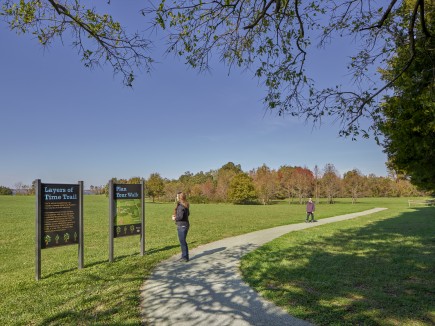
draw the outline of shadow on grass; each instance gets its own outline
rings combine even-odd
[[[41,279],[45,279],[56,276],[61,275],[62,275],[76,271],[79,268],[75,267],[77,268],[72,268],[50,273],[41,277]],[[86,259],[84,265],[84,269],[99,265],[105,264],[109,263],[108,259],[104,260],[101,260],[90,263],[86,263]],[[134,252],[133,254],[127,255],[115,256],[114,259],[114,263],[118,261],[121,261],[129,257],[138,255],[141,253],[139,252]]]
[[[145,250],[145,255],[150,255],[155,254],[166,251],[176,248],[181,247],[178,245],[172,245],[170,246],[166,246],[161,248],[157,248],[149,250]],[[72,268],[68,269],[62,270],[59,271],[50,273],[46,275],[42,275],[41,279],[46,279],[55,276],[67,274],[77,270],[79,268]],[[131,254],[127,255],[114,256],[114,263],[118,262],[130,257],[140,255],[140,251],[136,251]],[[101,260],[89,263],[86,263],[86,258],[85,256],[85,261],[84,268],[88,268],[99,265],[106,264],[108,263],[108,257],[107,260]],[[191,244],[195,244],[195,240]]]
[[[435,208],[421,208],[414,211],[404,213],[396,217],[372,223],[360,228],[338,229],[333,234],[322,237],[307,230],[305,243],[284,247],[266,246],[252,253],[243,273],[246,280],[266,297],[289,309],[289,313],[299,318],[311,321],[318,325],[343,324],[411,324],[416,323],[435,324],[435,237]],[[292,235],[286,235],[290,240]]]
[[[112,302],[106,302],[98,295],[90,295],[85,298],[78,298],[75,303],[76,309],[70,309],[61,311],[43,319],[39,325],[119,325],[138,325],[137,322],[125,320],[119,320],[120,318],[114,317],[122,313],[123,305],[125,301],[136,300],[133,296],[137,297],[137,293],[122,293],[121,290],[119,295],[115,297],[111,296]]]
[[[157,248],[146,251],[145,250],[145,254],[153,254],[161,252],[170,250],[176,248],[180,247],[180,245],[172,245],[170,246],[166,246],[161,248]]]

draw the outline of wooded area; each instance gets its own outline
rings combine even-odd
[[[322,169],[317,166],[312,170],[305,167],[301,167],[284,165],[276,170],[264,165],[245,173],[239,164],[229,162],[218,169],[196,173],[186,172],[177,179],[170,180],[162,177],[159,173],[152,173],[146,181],[146,194],[154,201],[174,201],[177,191],[183,191],[187,193],[191,202],[201,203],[216,202],[229,202],[237,204],[251,204],[255,203],[268,204],[275,200],[287,199],[292,203],[304,203],[307,198],[311,197],[318,202],[320,198],[326,198],[326,202],[333,203],[336,198],[343,197],[352,198],[354,203],[360,197],[397,197],[420,196],[428,195],[428,193],[417,189],[405,176],[392,174],[388,177],[379,177],[373,174],[364,175],[357,169],[346,172],[342,177],[333,164],[327,164]],[[132,178],[128,180],[117,180],[121,182],[134,182],[139,178]]]

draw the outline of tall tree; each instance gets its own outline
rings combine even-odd
[[[253,181],[251,177],[245,173],[239,173],[232,179],[230,185],[228,189],[228,200],[235,204],[247,204],[252,202],[256,200],[257,198]]]
[[[290,166],[281,166],[278,170],[278,179],[281,187],[289,200],[289,202],[291,197],[292,199],[293,191],[293,175],[295,168]]]
[[[183,185],[182,187],[182,191],[190,195],[192,187],[193,187],[194,183],[194,176],[192,172],[188,171],[187,170],[184,174],[179,177],[179,182]]]
[[[272,198],[276,194],[278,186],[278,181],[276,171],[272,170],[264,164],[256,170],[252,170],[250,174],[253,180],[259,198],[264,205],[268,204]]]
[[[358,169],[354,169],[345,173],[343,177],[343,183],[345,191],[346,191],[346,195],[350,195],[352,199],[352,203],[353,205],[362,194],[366,185],[365,178],[362,174]]]
[[[299,199],[299,203],[302,204],[304,198],[311,196],[311,193],[313,189],[314,179],[313,173],[307,168],[296,167],[293,174],[293,190],[295,194]]]
[[[0,186],[0,195],[13,195],[13,193],[12,189],[9,188],[4,186]]]
[[[315,202],[317,203],[319,202],[320,190],[320,184],[321,172],[319,167],[317,166],[319,165],[315,165],[313,173],[314,177],[314,190]]]
[[[183,189],[183,185],[177,180],[164,180],[164,193],[162,197],[165,200],[169,202],[175,202],[176,200],[176,194]]]
[[[334,165],[329,163],[324,166],[323,175],[321,182],[324,194],[328,198],[328,203],[333,204],[334,202],[334,198],[340,193],[341,187],[341,180],[336,169]]]
[[[368,195],[372,196],[373,197],[387,197],[392,195],[392,182],[393,182],[390,178],[382,177],[377,177],[377,176],[373,174],[369,174],[367,178],[368,188]]]
[[[389,164],[396,170],[408,174],[411,178],[411,182],[423,189],[435,191],[435,59],[435,6],[432,0],[432,14],[424,21],[420,23],[412,40],[398,38],[396,42],[397,48],[397,55],[389,61],[389,67],[382,71],[383,78],[389,82],[394,80],[394,94],[385,97],[381,110],[384,114],[383,118],[379,123],[380,129],[385,134],[384,148],[389,158]],[[395,77],[402,71],[404,65],[409,66],[407,70],[400,74],[399,78]],[[411,62],[409,59],[410,53],[415,57]],[[407,12],[412,12],[413,8],[409,8]],[[426,34],[433,35],[427,39]]]
[[[223,171],[231,171],[235,173],[235,174],[242,173],[243,173],[243,171],[240,164],[234,164],[233,162],[229,162],[225,164],[218,170],[218,174]]]
[[[218,170],[216,176],[216,193],[215,193],[217,201],[227,201],[228,190],[230,186],[231,180],[237,175],[243,172],[241,168],[240,164],[235,164],[232,162],[228,162],[219,169]]]
[[[161,177],[159,173],[152,173],[146,182],[146,192],[148,196],[152,197],[152,201],[154,202],[155,201],[155,197],[159,197],[163,195],[164,195],[164,181],[162,177]]]
[[[214,199],[215,191],[215,185],[213,181],[214,180],[208,179],[204,181],[206,182],[196,185],[198,186],[200,190],[201,196],[205,197],[208,200],[212,200]]]

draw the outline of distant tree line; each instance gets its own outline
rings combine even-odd
[[[428,193],[417,189],[405,176],[392,173],[387,177],[379,177],[372,174],[364,175],[357,169],[346,172],[342,177],[333,164],[326,164],[322,170],[316,165],[313,171],[305,167],[291,166],[285,165],[276,170],[270,168],[265,164],[260,167],[247,172],[243,171],[240,165],[229,162],[218,169],[194,174],[190,172],[186,172],[177,179],[170,180],[163,178],[157,173],[152,173],[146,181],[146,188],[147,194],[153,201],[157,199],[161,201],[173,201],[177,192],[182,191],[187,193],[191,202],[201,203],[218,202],[240,204],[249,204],[253,203],[268,204],[274,200],[282,200],[287,199],[291,203],[304,203],[307,197],[312,197],[317,201],[321,198],[326,198],[327,203],[334,203],[335,199],[341,197],[352,198],[352,202],[356,202],[359,197],[397,197],[420,196],[428,195]]]
[[[334,203],[336,198],[352,198],[352,202],[356,202],[359,197],[397,197],[426,196],[430,193],[417,189],[406,176],[392,172],[388,177],[379,177],[373,174],[363,175],[357,168],[345,173],[341,176],[333,164],[327,164],[321,169],[316,165],[313,170],[304,167],[284,165],[277,170],[269,168],[266,164],[247,172],[243,171],[240,165],[229,162],[216,170],[196,173],[186,172],[177,179],[170,179],[164,178],[158,173],[153,173],[145,180],[146,188],[146,195],[153,201],[174,201],[177,192],[182,191],[187,193],[191,202],[198,203],[206,203],[213,202],[241,204],[268,204],[274,200],[287,200],[291,203],[304,203],[307,197],[311,197],[318,202],[320,198],[325,199],[327,203]],[[0,194],[5,195],[31,195],[35,193],[34,184],[28,186],[18,182],[14,190],[1,186]],[[108,184],[100,186],[90,185],[88,193],[93,194],[108,194]],[[111,178],[116,183],[125,183],[129,184],[140,183],[141,177],[133,177],[128,179]]]
[[[0,186],[0,195],[34,195],[35,193],[35,180],[34,182],[33,180],[32,185],[28,185],[21,183],[23,182],[18,182],[14,184],[14,188],[4,187],[6,186]]]
[[[0,186],[0,195],[11,195],[13,194],[12,189],[8,188],[9,187]]]

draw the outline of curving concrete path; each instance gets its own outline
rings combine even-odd
[[[245,325],[312,325],[307,322],[290,316],[281,308],[263,299],[242,280],[238,270],[240,258],[247,253],[272,240],[290,232],[379,212],[387,208],[376,208],[366,211],[322,219],[315,223],[303,223],[281,226],[254,232],[221,240],[190,250],[191,261],[187,263],[178,262],[179,254],[159,264],[141,288],[141,308],[144,324],[149,325],[223,326],[228,325],[240,326]]]

